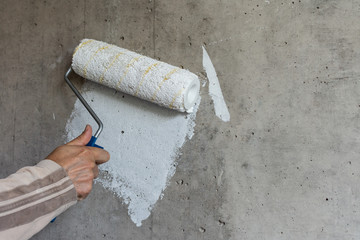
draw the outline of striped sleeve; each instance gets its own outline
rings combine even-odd
[[[0,239],[28,239],[45,227],[52,219],[60,214],[77,202],[77,196],[76,191],[72,182],[62,167],[56,163],[50,160],[43,160],[35,166],[29,167],[25,167],[16,172],[5,179],[0,179]]]

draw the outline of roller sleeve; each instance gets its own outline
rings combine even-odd
[[[200,83],[198,77],[194,74],[188,71],[168,64],[107,43],[90,39],[83,39],[73,52],[72,69],[79,75],[90,80],[117,90],[140,98],[157,104],[161,106],[183,112],[190,112],[199,96]]]

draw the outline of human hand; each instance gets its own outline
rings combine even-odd
[[[78,200],[82,200],[86,198],[91,191],[93,183],[93,179],[97,177],[99,172],[97,164],[98,165],[106,162],[111,158],[108,152],[100,148],[84,146],[90,141],[92,134],[92,129],[90,125],[87,125],[83,133],[79,136],[73,140],[64,145],[58,147],[49,155],[45,158],[53,161],[57,163],[64,168],[75,187],[77,194]]]

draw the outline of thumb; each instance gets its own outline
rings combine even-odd
[[[92,136],[92,129],[90,125],[86,125],[85,130],[76,138],[66,144],[67,145],[84,146],[89,142]]]

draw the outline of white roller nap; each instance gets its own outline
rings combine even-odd
[[[161,106],[177,110],[181,112],[191,112],[194,105],[198,98],[200,85],[198,77],[194,74],[188,71],[168,64],[107,43],[90,39],[83,39],[74,52],[72,62],[72,68],[76,73],[85,78],[148,101],[153,102]]]

